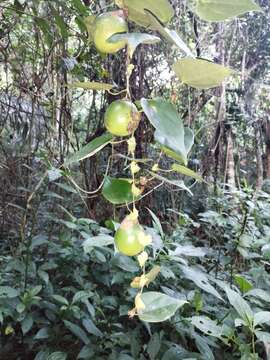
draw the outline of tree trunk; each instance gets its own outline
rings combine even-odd
[[[267,179],[270,179],[270,122],[268,121],[266,122],[265,131],[265,142],[266,146],[265,167],[265,174]]]
[[[231,129],[230,129],[227,134],[227,153],[226,164],[226,168],[225,170],[227,175],[226,177],[226,181],[230,188],[233,189],[236,187],[235,176],[235,170],[234,151],[234,147],[232,133]]]

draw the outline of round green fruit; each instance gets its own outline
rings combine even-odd
[[[94,25],[93,38],[94,43],[96,47],[100,52],[108,54],[115,53],[126,46],[126,42],[122,40],[117,42],[111,43],[107,41],[111,36],[117,33],[124,33],[128,31],[128,27],[125,19],[120,16],[118,12],[109,12],[98,16],[95,21]]]
[[[129,101],[123,100],[117,100],[110,104],[110,105],[106,111],[105,116],[105,126],[108,131],[112,134],[118,136],[126,136],[130,135],[137,129],[140,119],[140,114],[137,109],[135,105]]]
[[[114,238],[117,249],[123,254],[129,256],[134,256],[140,254],[144,250],[144,246],[140,242],[140,238],[143,238],[145,235],[143,227],[136,221],[132,220],[127,217],[121,224],[116,233]]]

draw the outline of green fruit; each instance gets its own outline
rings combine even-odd
[[[95,45],[98,50],[103,53],[115,53],[121,49],[125,47],[126,43],[124,40],[111,43],[107,41],[111,36],[117,33],[124,33],[128,31],[128,27],[126,21],[120,16],[115,12],[108,12],[110,13],[105,13],[97,17],[94,24],[93,39]]]
[[[117,249],[123,254],[129,256],[134,256],[140,254],[144,250],[144,246],[140,242],[140,238],[143,238],[145,235],[143,227],[136,221],[130,220],[127,216],[121,224],[116,233],[114,238]]]
[[[130,135],[137,129],[140,119],[140,114],[134,104],[128,101],[124,100],[117,100],[111,104],[106,111],[105,116],[105,125],[107,130],[112,134],[118,136],[126,136]]]

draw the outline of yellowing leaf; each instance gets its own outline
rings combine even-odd
[[[130,286],[133,288],[141,288],[141,286],[143,282],[143,287],[148,285],[155,280],[158,275],[160,271],[160,266],[155,266],[146,274],[140,277],[135,277],[131,283]]]
[[[69,84],[69,87],[74,88],[80,88],[86,90],[107,90],[105,91],[111,90],[114,86],[115,85],[105,83],[91,82],[75,82],[71,84]]]
[[[135,174],[139,172],[140,171],[140,167],[139,166],[135,161],[132,161],[130,167],[132,175],[133,174]]]
[[[141,293],[140,293],[136,295],[135,300],[135,306],[137,311],[140,311],[145,309],[145,306],[143,302],[141,297]]]
[[[252,0],[196,0],[194,4],[195,5],[191,5],[192,10],[202,19],[206,21],[214,22],[218,22],[233,18],[246,13],[250,11],[262,11],[259,5],[258,5]]]
[[[224,80],[232,74],[232,70],[228,68],[218,64],[205,60],[199,59],[195,59],[187,57],[177,61],[173,66],[173,70],[182,82],[192,87],[200,89],[207,89],[217,87],[221,85]]]
[[[137,258],[141,268],[143,267],[148,259],[148,255],[144,250],[142,253],[137,256]]]
[[[198,174],[192,170],[184,166],[177,164],[173,164],[171,168],[172,170],[182,174],[193,178],[201,182],[202,181],[203,181],[202,177]]]

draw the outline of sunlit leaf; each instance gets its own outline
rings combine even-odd
[[[80,88],[86,90],[107,90],[105,91],[111,90],[114,86],[115,85],[105,83],[93,82],[75,82],[70,84],[69,83],[69,87],[74,88]]]
[[[193,178],[201,182],[202,181],[203,181],[202,177],[198,174],[192,170],[184,166],[177,164],[173,164],[171,168],[174,171],[182,174]]]
[[[142,294],[141,299],[145,307],[145,308],[138,311],[139,318],[143,321],[152,323],[161,322],[167,320],[173,316],[178,309],[188,302],[182,300],[176,299],[162,293],[156,292],[146,292]]]
[[[202,19],[206,21],[215,22],[223,21],[229,19],[233,18],[251,11],[262,11],[259,5],[258,5],[252,0],[200,0],[192,0],[192,2],[189,0],[191,5],[191,9]]]
[[[245,322],[250,325],[252,324],[254,316],[253,312],[250,307],[248,303],[242,298],[240,294],[226,286],[225,290],[230,303],[234,308],[236,311]]]
[[[237,274],[238,275],[234,275],[234,279],[235,281],[238,285],[242,293],[246,293],[247,292],[253,288],[253,285],[246,279],[242,276]]]
[[[181,81],[186,84],[192,87],[200,89],[207,89],[216,87],[220,86],[225,79],[229,77],[233,73],[231,69],[215,63],[206,60],[200,59],[195,59],[189,57],[178,60],[173,66],[173,69]]]
[[[217,326],[217,321],[214,321],[209,318],[205,316],[193,316],[191,320],[192,324],[201,331],[206,334],[215,337],[220,338],[222,334],[222,327],[218,325]]]

